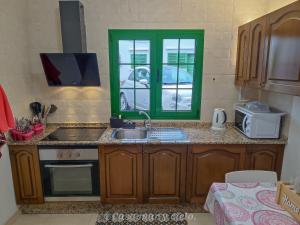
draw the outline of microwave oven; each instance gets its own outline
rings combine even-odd
[[[235,128],[249,138],[266,139],[276,139],[280,138],[280,133],[282,118],[286,113],[277,110],[273,108],[268,112],[258,112],[252,111],[241,105],[237,105],[235,108]]]

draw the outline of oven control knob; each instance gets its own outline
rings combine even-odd
[[[71,159],[72,159],[72,152],[69,152],[68,158]]]
[[[81,157],[80,156],[80,152],[77,152],[76,155],[77,158]]]

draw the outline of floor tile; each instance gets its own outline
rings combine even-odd
[[[188,221],[188,225],[215,225],[215,223],[213,217],[208,213],[189,213],[191,214],[187,214]]]
[[[14,223],[8,225],[95,225],[98,215],[96,214],[34,214],[30,215],[26,214],[18,215]],[[211,215],[206,213],[191,213],[187,215],[188,221],[188,225],[215,225],[214,221]]]

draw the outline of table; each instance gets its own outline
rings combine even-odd
[[[288,212],[284,211],[275,201],[276,192],[276,188],[275,184],[267,183],[213,183],[208,194],[204,208],[213,215],[217,225],[290,225],[299,225]]]

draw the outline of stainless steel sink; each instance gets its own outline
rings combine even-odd
[[[116,139],[127,139],[131,140],[138,139],[146,139],[147,137],[147,130],[145,129],[140,128],[138,129],[117,129],[113,131],[112,137]]]
[[[165,142],[188,141],[188,137],[187,135],[182,129],[178,128],[152,128],[148,129],[144,128],[126,129],[123,129],[122,128],[118,129],[115,129],[112,134],[112,138],[127,142],[132,142],[130,141],[137,142],[158,141]]]

